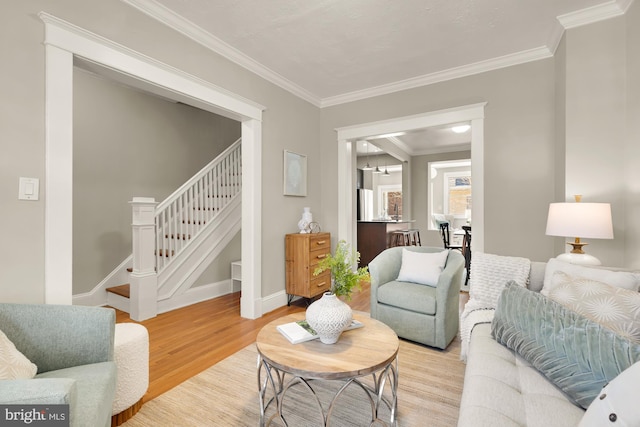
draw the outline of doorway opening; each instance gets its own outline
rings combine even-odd
[[[472,242],[474,250],[482,251],[484,247],[484,167],[484,108],[487,103],[480,103],[380,121],[349,126],[336,129],[338,146],[338,238],[346,241],[353,245],[356,240],[356,197],[352,190],[355,186],[356,178],[356,156],[354,146],[357,141],[372,136],[402,132],[459,122],[468,122],[471,127],[471,144],[472,178],[474,185],[472,200],[474,211],[474,238]],[[403,169],[403,207],[404,215],[409,217],[413,214],[411,204],[411,157],[399,149],[392,154],[410,166]]]
[[[472,190],[471,159],[460,160],[428,162],[428,219],[428,230],[439,230],[438,224],[444,217],[453,229],[459,229],[464,225],[470,225],[472,213]]]
[[[45,304],[72,304],[72,250],[73,230],[72,217],[73,123],[72,92],[74,60],[90,61],[100,67],[113,79],[125,79],[132,86],[236,120],[241,121],[243,175],[242,192],[242,276],[241,317],[256,318],[262,316],[261,297],[261,216],[256,214],[261,204],[261,163],[262,113],[264,107],[220,89],[209,83],[119,45],[42,11],[38,16],[45,24],[45,104],[46,126],[45,145],[47,162],[45,166],[47,202],[45,206]]]

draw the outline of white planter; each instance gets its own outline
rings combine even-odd
[[[306,310],[306,319],[309,324],[318,334],[321,342],[325,344],[333,344],[337,342],[341,334],[344,330],[352,321],[352,312],[351,307],[342,301],[332,293],[326,292],[320,299],[312,303]]]

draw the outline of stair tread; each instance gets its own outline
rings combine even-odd
[[[122,296],[126,298],[130,298],[130,284],[125,284],[117,286],[108,288],[107,287],[106,291],[112,293]]]

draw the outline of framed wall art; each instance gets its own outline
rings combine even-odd
[[[307,156],[289,151],[284,149],[284,195],[291,196],[307,196]]]

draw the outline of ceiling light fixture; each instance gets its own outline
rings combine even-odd
[[[382,171],[379,167],[379,156],[376,156],[376,167],[374,171],[372,172],[375,174],[381,174],[382,172]]]
[[[388,172],[387,163],[385,160],[385,169],[383,174],[381,175],[384,176],[390,176],[390,173]]]
[[[363,170],[371,170],[372,168],[369,163],[369,147],[367,142],[362,143],[364,144],[367,150],[367,162],[365,166],[364,165]]]
[[[454,126],[450,129],[455,133],[463,133],[467,132],[470,128],[472,126],[464,124],[466,125],[460,125]]]
[[[370,137],[367,139],[380,139],[393,137],[397,136],[401,136],[406,134],[406,132],[394,132],[396,133],[392,133],[375,136]]]

